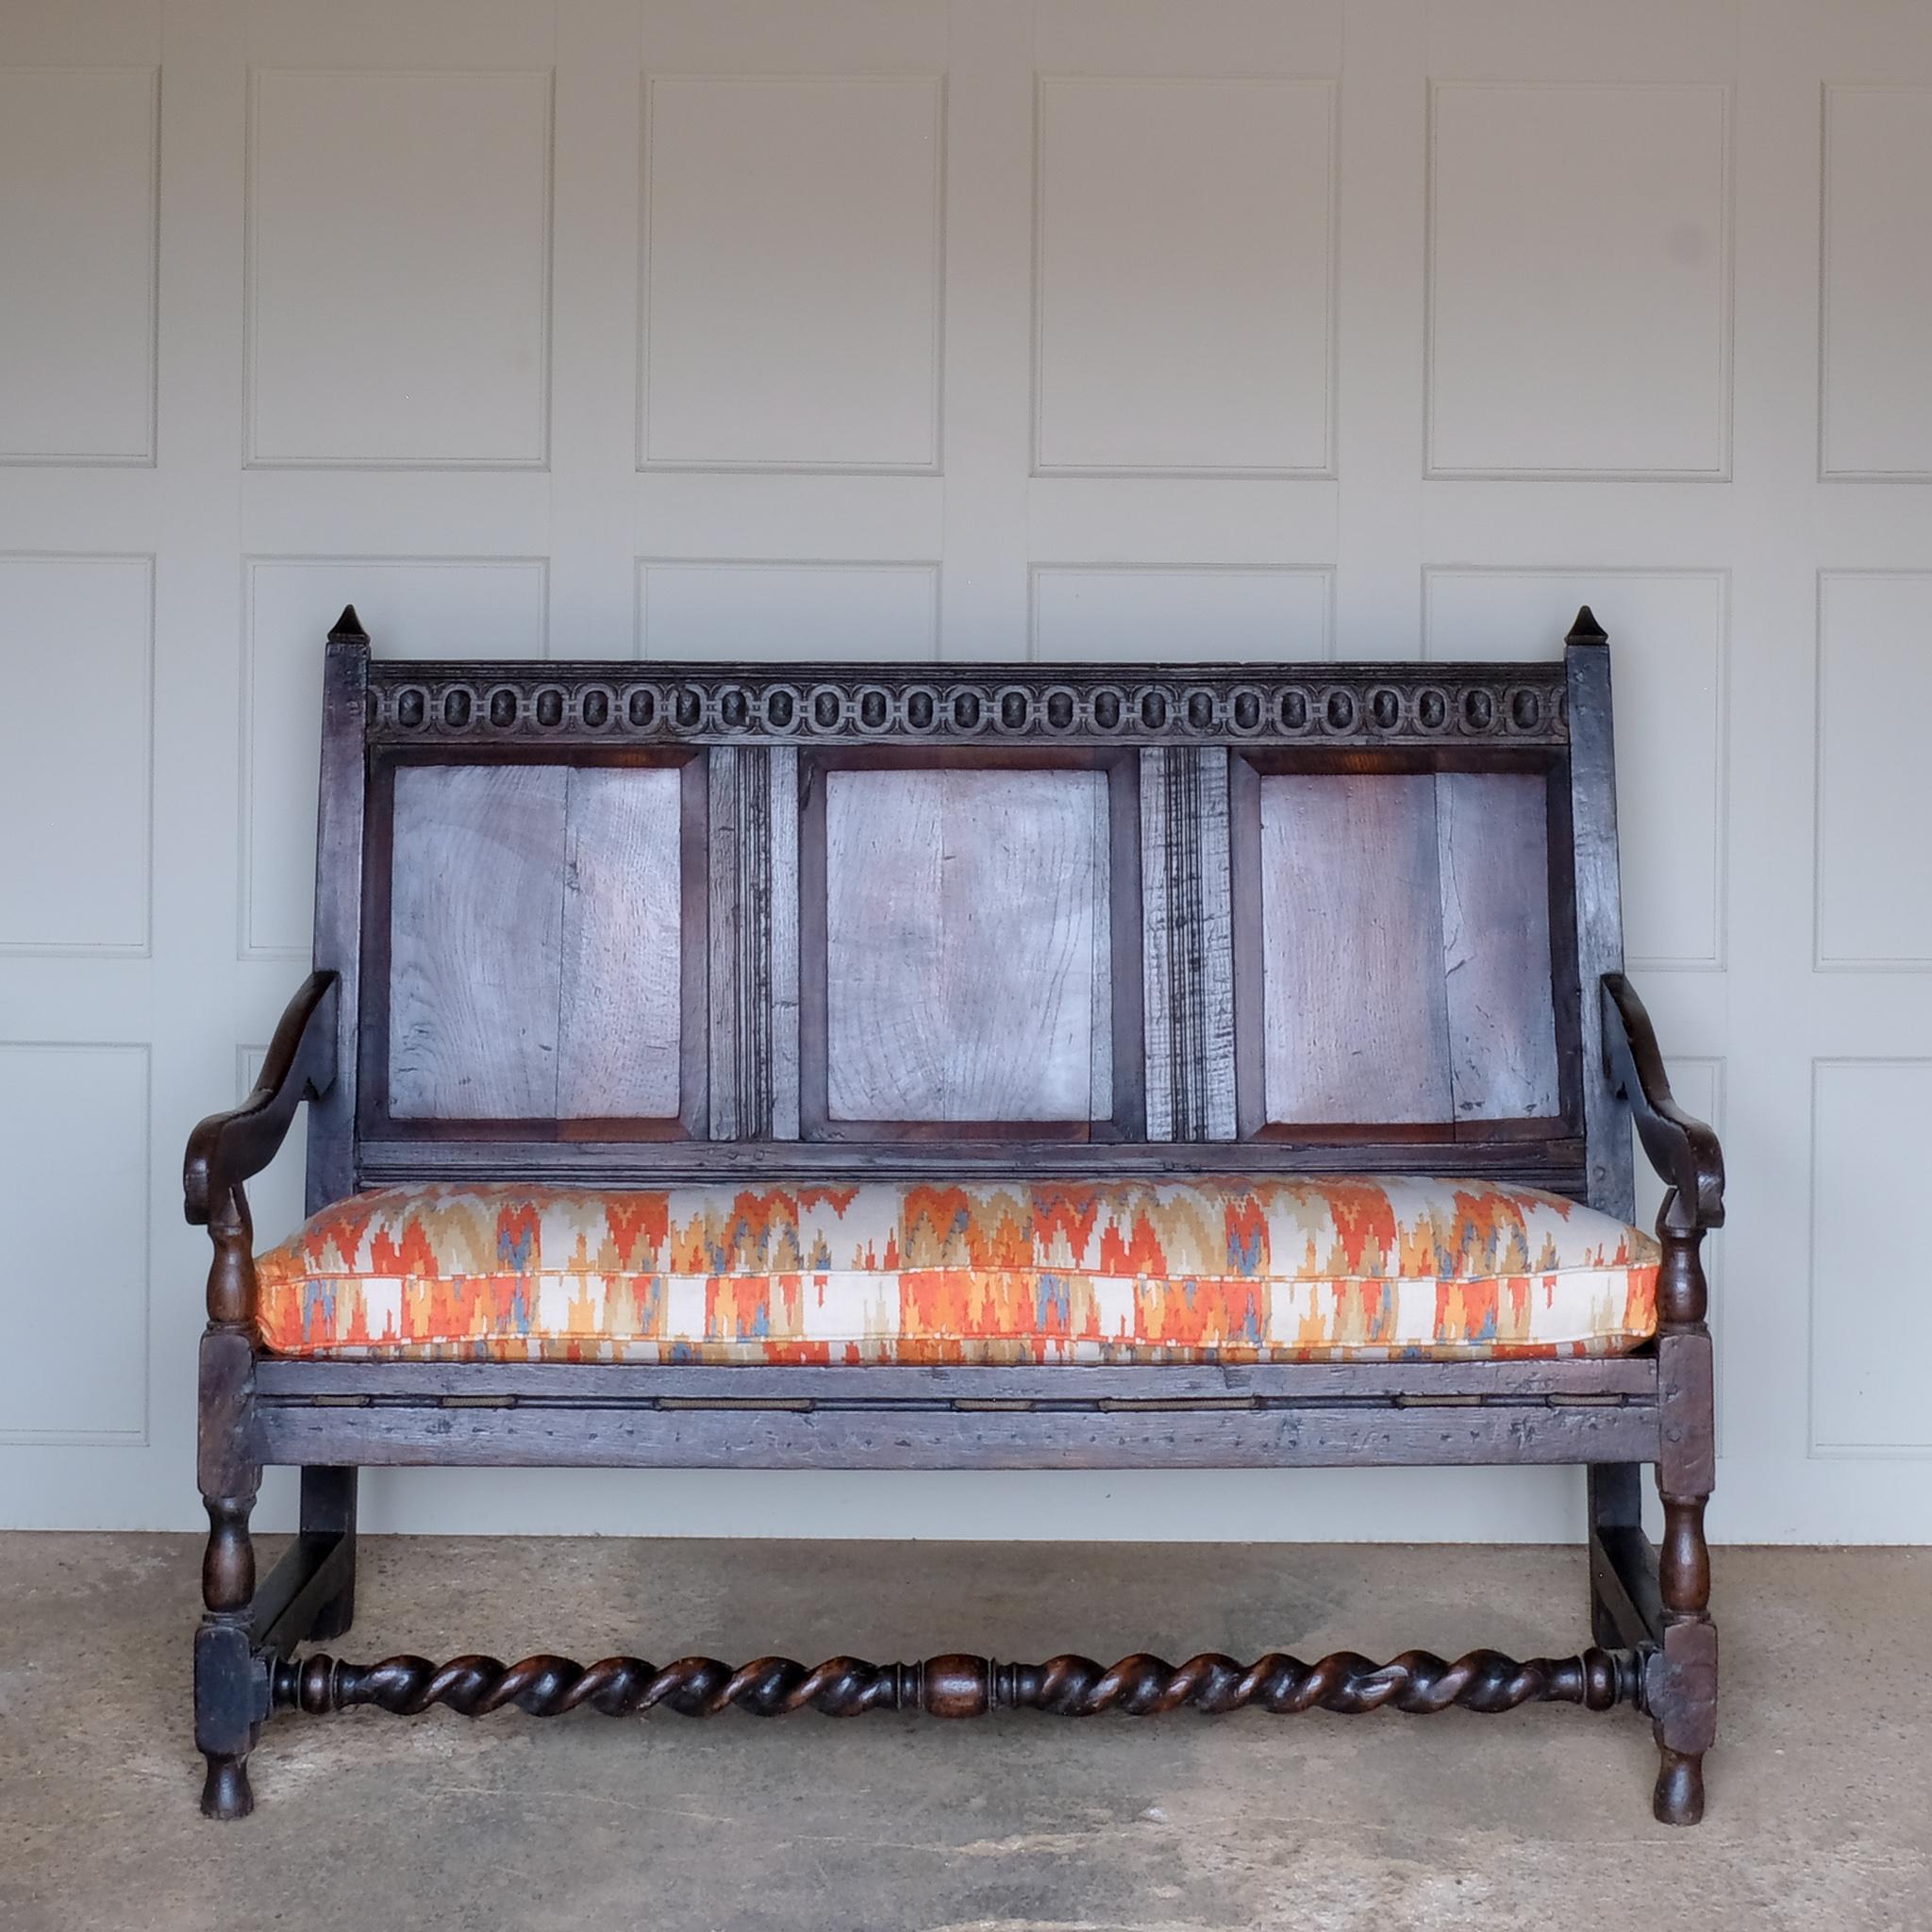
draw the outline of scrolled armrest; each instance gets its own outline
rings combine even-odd
[[[337,974],[320,971],[309,975],[287,1008],[275,1030],[256,1086],[238,1108],[202,1119],[189,1137],[184,1165],[185,1218],[194,1225],[207,1224],[215,1207],[239,1184],[261,1171],[277,1153],[301,1101],[320,1098],[334,1084],[337,1048]]]
[[[1683,1111],[1673,1098],[1652,1022],[1639,996],[1623,974],[1607,974],[1601,981],[1605,1073],[1630,1103],[1640,1141],[1657,1173],[1674,1190],[1677,1213],[1689,1213],[1696,1229],[1717,1228],[1724,1224],[1724,1166],[1720,1143],[1712,1127]]]

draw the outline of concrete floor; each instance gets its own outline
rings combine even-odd
[[[254,1757],[257,1815],[226,1826],[198,1817],[186,1669],[200,1541],[179,1536],[0,1535],[0,1926],[10,1932],[278,1926],[284,1932],[768,1927],[801,1932],[1239,1928],[1771,1928],[1932,1927],[1932,1707],[1919,1672],[1932,1649],[1932,1551],[1719,1552],[1727,1699],[1704,1826],[1673,1833],[1648,1818],[1653,1749],[1641,1720],[1554,1706],[1502,1716],[1105,1719],[1080,1724],[1027,1713],[951,1725],[914,1716],[715,1721],[344,1716],[277,1719]],[[635,1651],[903,1657],[959,1647],[1036,1660],[1066,1647],[1095,1653],[1363,1649],[1574,1651],[1582,1634],[1582,1558],[1572,1550],[1090,1546],[389,1540],[366,1543],[360,1614],[343,1655]]]

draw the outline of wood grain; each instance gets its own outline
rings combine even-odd
[[[1522,1403],[1551,1397],[1627,1397],[1655,1403],[1658,1393],[1657,1363],[1650,1357],[1527,1358],[1463,1362],[1415,1360],[1291,1363],[925,1365],[871,1364],[659,1364],[608,1362],[387,1361],[266,1357],[256,1364],[256,1392],[265,1402],[323,1395],[337,1400],[371,1395],[403,1398],[513,1396],[521,1400],[708,1400],[935,1403],[959,1399],[1035,1400],[1056,1403],[1217,1401],[1252,1396],[1322,1403],[1474,1397]]]
[[[1627,1222],[1634,1213],[1634,1154],[1629,1110],[1606,1070],[1599,987],[1603,976],[1624,969],[1621,887],[1609,652],[1592,618],[1587,631],[1581,620],[1566,644],[1567,708],[1571,739],[1569,765],[1577,982],[1580,989],[1581,1086],[1587,1129],[1590,1205]]]
[[[358,1172],[367,1186],[448,1178],[545,1181],[558,1184],[645,1187],[698,1183],[808,1181],[876,1175],[967,1178],[1011,1176],[1146,1178],[1223,1174],[1291,1174],[1455,1173],[1547,1189],[1573,1198],[1583,1195],[1583,1146],[1578,1138],[1501,1136],[1443,1123],[1423,1130],[1286,1129],[1242,1144],[1236,1158],[1226,1144],[1002,1137],[964,1130],[867,1141],[728,1142],[549,1138],[541,1135],[402,1136],[362,1141]]]
[[[1148,1410],[625,1408],[585,1402],[567,1407],[318,1407],[261,1405],[255,1413],[256,1450],[266,1462],[355,1460],[367,1465],[885,1469],[1191,1468],[1536,1464],[1643,1459],[1657,1453],[1657,1415],[1653,1407],[1246,1407]]]
[[[1545,781],[1540,774],[1441,773],[1435,777],[1451,1089],[1456,1119],[1502,1119],[1553,1116],[1560,1111],[1552,988],[1548,832],[1544,804]]]
[[[345,610],[325,645],[318,814],[313,958],[315,969],[337,974],[337,1076],[328,1092],[311,1108],[308,1124],[305,1213],[313,1213],[352,1192],[358,1095],[366,761],[364,746],[369,642],[352,608]]]
[[[832,1120],[933,1122],[1086,1121],[1112,1111],[1108,791],[1105,774],[1086,771],[836,770],[825,776],[828,1110]]]
[[[1140,754],[1147,1135],[1157,1141],[1228,1141],[1236,1134],[1235,1004],[1228,757],[1224,747],[1146,749]]]
[[[560,1118],[663,1118],[677,1114],[680,1095],[680,776],[675,768],[579,768],[569,771],[565,810],[566,870],[563,895],[556,1114]]]
[[[1266,776],[1260,783],[1266,1115],[1271,1123],[1444,1122],[1452,1117],[1435,782],[1428,774],[1328,774]]]
[[[568,769],[561,766],[425,766],[396,773],[391,912],[390,1105],[394,1117],[476,1120],[553,1118],[557,1111]]]

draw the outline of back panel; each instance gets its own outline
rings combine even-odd
[[[1590,1191],[1586,1064],[1585,941],[1592,989],[1615,907],[1579,909],[1568,697],[1580,649],[1563,665],[1124,668],[664,667],[625,677],[607,665],[391,663],[332,655],[331,676],[367,679],[355,719],[359,797],[325,815],[320,905],[342,906],[353,818],[359,930],[318,921],[318,965],[354,952],[352,1096],[320,1108],[312,1190],[460,1174],[638,1181],[719,1174],[1448,1170]],[[1598,828],[1608,766],[1580,801]]]
[[[1255,774],[1241,786],[1237,856],[1249,874],[1236,885],[1260,900],[1260,956],[1238,958],[1237,969],[1260,974],[1261,1076],[1243,1116],[1251,1127],[1555,1119],[1562,1113],[1554,1010],[1547,778],[1536,773],[1443,771]]]

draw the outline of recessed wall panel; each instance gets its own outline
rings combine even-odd
[[[1579,605],[1587,601],[1609,634],[1617,743],[1617,786],[1626,954],[1635,965],[1714,968],[1724,964],[1726,847],[1727,580],[1718,572],[1532,571],[1441,569],[1424,575],[1424,656],[1439,660],[1557,658]]]
[[[1925,319],[1932,310],[1932,225],[1925,219],[1924,186],[1932,177],[1932,87],[1830,86],[1825,91],[1822,469],[1825,476],[1932,479],[1932,361],[1925,354]]]
[[[152,563],[147,558],[0,555],[0,665],[4,665],[6,696],[0,710],[0,951],[142,953],[149,943],[152,651]]]
[[[345,604],[354,603],[378,655],[389,658],[540,658],[546,655],[546,569],[536,558],[255,558],[245,566],[243,594],[244,662],[242,952],[248,955],[304,956],[308,950],[312,920],[316,798],[325,638]]]
[[[1932,1060],[1821,1060],[1813,1069],[1813,1207],[1811,1269],[1811,1445],[1814,1454],[1932,1452],[1932,1422],[1927,1415],[1924,1365],[1932,1345],[1932,1259],[1910,1241],[1878,1249],[1878,1231],[1898,1226],[1901,1213],[1924,1199],[1926,1174],[1932,1172]]]
[[[1727,92],[1719,86],[1437,85],[1430,100],[1427,468],[1437,475],[1722,476],[1729,468],[1730,295]]]
[[[1035,657],[1041,661],[1116,659],[1127,661],[1268,661],[1328,657],[1331,574],[1315,570],[1051,565],[1033,572],[1032,621]]]
[[[939,574],[930,564],[647,559],[639,563],[639,647],[641,658],[662,660],[845,659],[865,661],[929,658],[937,652]]]
[[[158,127],[156,73],[148,68],[0,68],[0,461],[143,463],[153,461]]]
[[[1332,170],[1334,88],[1324,81],[1164,78],[1104,79],[1052,75],[1039,82],[1036,238],[1036,466],[1043,472],[1325,474],[1330,465]]]
[[[827,1107],[832,1121],[1085,1121],[1111,1111],[1111,1000],[1108,777],[1101,772],[835,771],[824,775]]]
[[[551,75],[540,73],[282,72],[255,75],[250,108],[248,202],[248,458],[256,463],[536,466],[547,459]]]
[[[641,461],[648,465],[917,470],[938,468],[942,87],[933,76],[655,76],[647,81]]]
[[[0,1441],[144,1441],[147,1424],[149,1236],[149,1052],[142,1045],[0,1043],[0,1162],[10,1203],[7,1346],[0,1350]]]
[[[1824,573],[1820,579],[1818,637],[1817,962],[1822,966],[1932,970],[1932,846],[1924,835],[1925,720],[1932,715],[1932,573]]]

